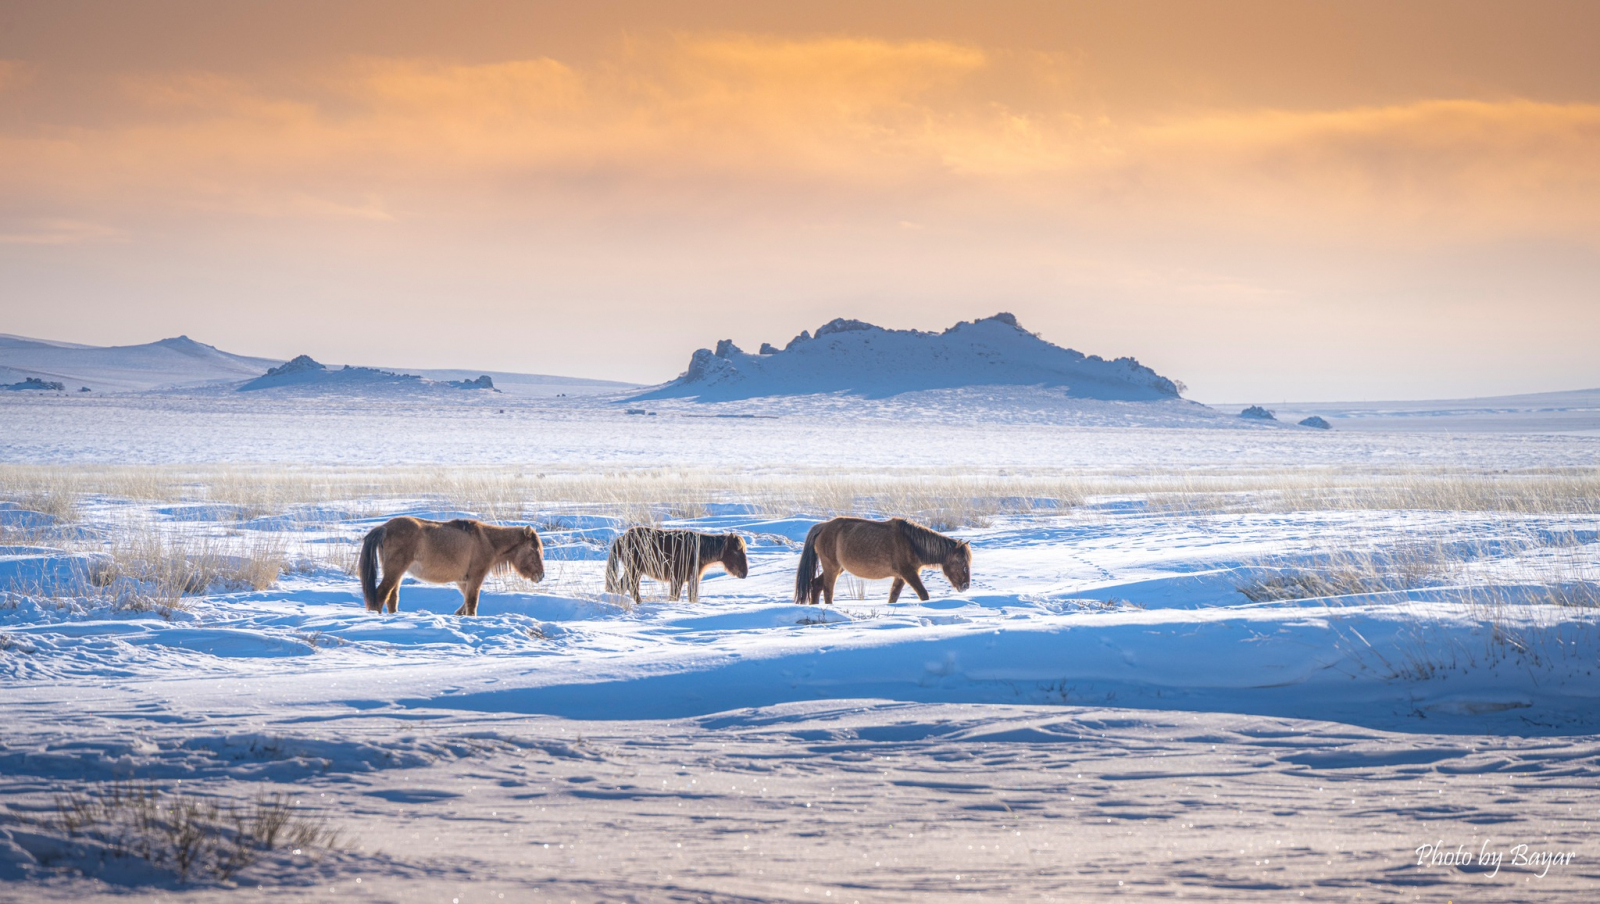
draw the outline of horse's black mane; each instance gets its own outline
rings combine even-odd
[[[696,532],[686,532],[697,540],[699,559],[706,561],[714,560],[720,558],[726,545],[726,535],[707,534]]]
[[[903,519],[895,519],[899,521],[902,534],[923,564],[941,564],[960,545],[960,541],[941,534],[914,522]]]

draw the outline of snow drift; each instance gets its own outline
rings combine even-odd
[[[1050,388],[1072,398],[1126,401],[1179,399],[1180,385],[1129,357],[1108,360],[1057,346],[1023,329],[1012,314],[1003,313],[972,322],[961,322],[941,332],[887,329],[856,320],[836,319],[820,327],[814,336],[804,331],[781,349],[764,343],[759,354],[746,353],[728,340],[695,352],[686,371],[675,380],[632,398],[639,399],[693,398],[707,403],[770,396],[840,393],[879,399],[911,392],[978,386],[1030,386]]]

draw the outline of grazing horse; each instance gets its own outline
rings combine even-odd
[[[797,572],[794,597],[795,603],[816,605],[820,595],[831,606],[837,577],[844,570],[864,579],[894,578],[889,595],[890,605],[896,602],[903,588],[909,584],[922,602],[930,598],[918,575],[923,567],[939,566],[957,593],[964,591],[970,586],[971,549],[966,541],[959,541],[898,517],[882,522],[842,516],[813,526],[807,534]]]
[[[690,603],[698,603],[700,577],[711,567],[720,563],[729,574],[742,579],[748,575],[746,546],[742,537],[734,533],[716,535],[680,530],[667,530],[637,526],[627,530],[612,543],[606,566],[606,592],[630,595],[636,604],[640,602],[640,580],[645,576],[668,583],[672,600],[678,600],[687,583]]]
[[[404,516],[391,520],[367,533],[357,566],[367,610],[397,612],[399,583],[406,572],[430,583],[456,583],[465,600],[455,615],[476,615],[480,588],[490,571],[510,570],[535,583],[544,577],[541,539],[532,527],[499,527],[466,518],[443,522]],[[381,558],[383,581],[378,583],[378,565]]]

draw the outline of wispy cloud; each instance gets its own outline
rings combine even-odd
[[[938,41],[893,42],[867,38],[781,39],[739,34],[689,35],[626,44],[617,54],[582,67],[546,57],[471,65],[435,59],[362,57],[308,76],[289,89],[209,72],[146,74],[122,81],[127,107],[114,122],[0,133],[0,192],[67,215],[103,220],[120,205],[281,217],[391,219],[395,203],[424,215],[459,207],[567,211],[593,198],[669,196],[713,205],[728,197],[832,197],[848,209],[952,197],[988,210],[1057,208],[1063,215],[1321,228],[1340,227],[1499,231],[1564,229],[1592,239],[1600,222],[1600,106],[1449,99],[1335,110],[1213,109],[1123,119],[1087,111],[1056,68],[1039,58]],[[0,86],[19,77],[0,66]]]
[[[35,220],[0,220],[0,244],[23,245],[67,245],[94,242],[121,241],[127,239],[124,230],[101,224],[61,219],[39,219]]]

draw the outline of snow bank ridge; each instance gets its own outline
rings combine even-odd
[[[764,342],[757,354],[747,353],[725,338],[712,349],[697,349],[683,375],[634,399],[694,398],[700,401],[723,401],[758,397],[842,392],[876,399],[915,391],[976,386],[1016,385],[1046,387],[1076,398],[1119,400],[1178,399],[1182,386],[1128,356],[1110,360],[1057,346],[1024,329],[1012,314],[1003,313],[971,322],[961,322],[941,332],[887,329],[859,320],[837,318],[811,332],[803,331],[781,349]]]

